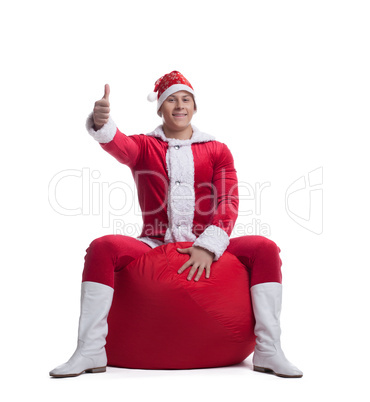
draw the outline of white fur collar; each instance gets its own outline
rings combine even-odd
[[[191,138],[187,140],[182,140],[171,138],[167,138],[164,133],[163,129],[163,125],[160,125],[153,131],[147,134],[148,135],[157,137],[163,140],[164,141],[169,143],[169,145],[188,145],[194,143],[206,142],[215,140],[215,137],[209,134],[202,132],[197,128],[193,125],[192,124],[193,133]]]

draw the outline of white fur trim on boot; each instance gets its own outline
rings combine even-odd
[[[92,372],[94,373],[106,371],[107,359],[105,348],[106,338],[108,331],[107,319],[113,297],[113,288],[106,285],[94,282],[83,282],[81,286],[81,311],[79,323],[77,348],[71,358],[65,363],[57,367],[48,374],[54,377],[68,377],[77,376],[85,372]]]
[[[251,292],[253,308],[256,321],[255,329],[256,341],[256,345],[253,357],[254,370],[259,372],[272,373],[280,377],[299,378],[304,375],[301,371],[287,360],[281,348],[280,341],[281,330],[280,327],[280,317],[282,301],[282,284],[275,282],[263,283],[251,287]]]

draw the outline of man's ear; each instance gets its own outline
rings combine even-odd
[[[198,112],[197,111],[197,105],[195,101],[193,94],[192,96],[194,104],[194,113]]]

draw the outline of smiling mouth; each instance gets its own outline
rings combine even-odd
[[[183,117],[187,116],[187,114],[181,113],[176,113],[172,115],[175,117]]]

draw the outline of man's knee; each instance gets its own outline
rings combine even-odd
[[[263,236],[257,236],[256,235],[258,244],[257,247],[258,251],[265,253],[278,255],[280,253],[280,249],[274,241]]]
[[[116,235],[104,235],[104,236],[94,239],[90,244],[87,250],[85,251],[94,252],[111,252],[115,250],[117,241]]]

